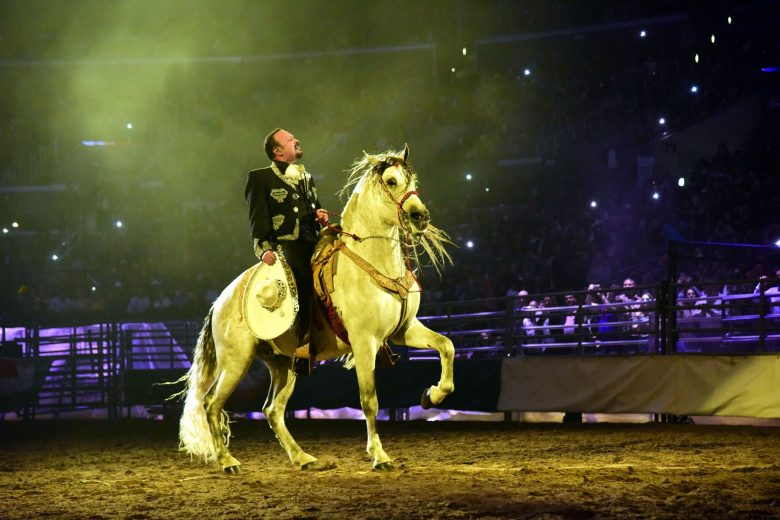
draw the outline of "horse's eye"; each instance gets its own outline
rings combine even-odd
[[[388,186],[392,187],[396,186],[397,183],[395,179],[393,178],[392,178],[388,180],[387,183]]]

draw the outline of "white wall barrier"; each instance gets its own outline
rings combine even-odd
[[[505,359],[503,363],[498,409],[505,411],[559,411],[593,413],[656,413],[680,415],[701,415],[780,418],[780,355],[731,356],[669,355],[665,356],[556,357],[534,356]]]

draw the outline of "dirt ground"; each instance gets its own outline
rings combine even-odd
[[[780,429],[742,426],[705,426],[674,424],[563,424],[407,422],[379,424],[383,445],[397,466],[393,472],[374,472],[365,452],[364,422],[358,421],[289,421],[291,430],[305,450],[337,467],[325,472],[303,472],[292,467],[264,421],[240,421],[233,425],[232,453],[243,463],[241,475],[226,477],[218,467],[191,461],[176,449],[176,423],[164,421],[120,421],[0,422],[0,519],[59,518],[117,518],[140,519],[173,518],[382,518],[780,518]]]

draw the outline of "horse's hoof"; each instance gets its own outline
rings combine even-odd
[[[235,465],[233,466],[229,466],[224,468],[224,472],[228,475],[238,475],[240,472],[240,467],[239,465]]]
[[[433,404],[430,398],[430,388],[428,388],[424,390],[424,391],[421,398],[421,407],[426,410],[432,408]]]
[[[317,460],[310,462],[305,464],[301,466],[301,470],[306,471],[324,471],[333,469],[336,467],[336,463],[330,462],[324,463]]]
[[[386,462],[375,465],[373,469],[376,471],[391,471],[395,469],[393,463],[389,461],[387,462]]]

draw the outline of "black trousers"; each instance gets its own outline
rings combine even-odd
[[[309,331],[311,319],[311,304],[313,289],[313,278],[310,261],[315,248],[316,242],[304,239],[290,242],[280,242],[284,256],[293,273],[297,287],[299,308],[296,324],[296,333],[300,344],[302,344],[306,335]]]

